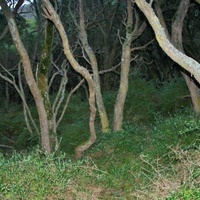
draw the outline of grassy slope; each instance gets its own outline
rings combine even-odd
[[[95,145],[91,149],[87,151],[82,160],[78,161],[73,161],[73,153],[76,146],[87,139],[88,135],[88,107],[86,102],[81,103],[75,96],[58,131],[62,139],[61,146],[62,151],[66,153],[61,156],[56,156],[44,157],[37,148],[27,153],[22,154],[16,153],[9,159],[2,155],[0,158],[0,199],[102,199],[165,199],[168,195],[168,200],[183,199],[200,199],[200,193],[199,189],[200,179],[199,133],[200,123],[198,117],[192,111],[191,106],[184,97],[188,94],[186,88],[181,79],[168,85],[159,90],[150,83],[140,80],[134,80],[131,84],[130,90],[126,105],[124,131],[102,135],[98,127],[99,120],[97,116],[97,125],[98,139]],[[15,147],[17,149],[27,148],[27,141],[23,139],[28,137],[24,129],[22,113],[18,111],[16,116],[13,111],[8,116],[1,119],[1,130],[3,134],[12,132],[17,140]],[[115,93],[105,94],[105,101],[111,120]],[[12,131],[8,132],[8,126],[5,128],[5,121],[10,122],[9,131],[12,127]],[[8,142],[5,136],[4,137],[4,142]]]

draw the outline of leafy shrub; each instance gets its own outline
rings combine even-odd
[[[164,116],[174,113],[178,110],[186,107],[191,106],[191,101],[188,94],[189,94],[188,90],[183,78],[176,78],[172,81],[170,83],[166,82],[162,83],[162,87],[158,88],[153,81],[148,81],[139,78],[135,78],[130,82],[129,91],[126,103],[126,114],[125,121],[128,117],[128,119],[134,122],[153,122],[155,117],[158,113]]]
[[[181,108],[188,107],[186,106],[191,106],[191,101],[189,97],[189,92],[185,82],[183,78],[182,77],[180,78],[176,78],[169,83],[168,82],[164,82],[162,87],[160,88],[159,95],[160,100],[161,98],[161,102],[159,105],[157,109],[159,113],[166,115],[167,114],[172,113],[176,111]]]
[[[153,83],[154,82],[149,82],[145,80],[137,78],[135,78],[135,79],[131,81],[129,87],[129,91],[126,102],[126,108],[125,106],[126,112],[126,114],[125,121],[128,117],[130,121],[137,122],[147,122],[145,121],[152,122],[154,119],[154,115],[157,102],[157,91]]]

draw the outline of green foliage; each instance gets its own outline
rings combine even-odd
[[[95,168],[89,160],[82,161],[74,163],[66,159],[64,154],[58,157],[43,155],[37,150],[33,151],[33,152],[26,155],[15,154],[9,159],[4,158],[1,154],[0,159],[0,198],[9,200],[10,199],[71,199],[70,195],[75,197],[76,182],[84,178],[86,184],[87,182],[85,178],[88,176],[93,177],[97,180],[103,175],[103,172]],[[67,189],[73,190],[71,195]]]
[[[96,120],[98,137],[96,142],[85,154],[83,159],[79,161],[72,161],[68,158],[74,159],[74,149],[81,143],[87,140],[89,136],[89,125],[88,127],[89,116],[88,101],[82,102],[78,96],[73,96],[68,108],[65,116],[58,130],[61,143],[60,150],[68,154],[57,156],[44,156],[40,151],[35,150],[25,154],[14,153],[10,159],[0,155],[0,187],[1,199],[33,199],[33,197],[39,199],[82,199],[83,195],[87,199],[91,199],[95,197],[97,199],[134,199],[138,197],[145,199],[155,199],[163,196],[162,189],[156,192],[154,186],[164,188],[163,183],[170,183],[179,182],[180,176],[176,176],[181,169],[189,169],[190,172],[184,185],[177,188],[173,188],[173,184],[169,184],[169,188],[164,197],[170,200],[179,199],[192,199],[199,194],[199,187],[196,183],[199,178],[200,172],[197,167],[192,165],[187,168],[187,163],[194,163],[191,155],[185,155],[185,153],[194,153],[195,156],[199,151],[199,116],[192,111],[189,102],[181,102],[174,106],[172,102],[178,97],[183,97],[185,91],[183,82],[179,79],[167,86],[173,88],[168,90],[166,85],[158,90],[153,83],[138,79],[135,79],[131,84],[125,110],[125,122],[122,131],[103,135],[100,131],[100,122],[98,114]],[[0,120],[0,126],[3,132],[6,128],[4,123],[8,123],[14,134],[16,143],[15,149],[24,149],[28,146],[34,147],[36,143],[30,144],[29,141],[30,137],[24,127],[23,114],[20,107],[17,111],[13,110],[7,117]],[[104,98],[109,115],[111,118],[116,96],[116,92],[105,93]],[[147,197],[140,196],[143,191],[149,194]],[[181,153],[175,154],[177,147]],[[31,106],[31,110],[36,113]],[[169,96],[169,99],[163,98]],[[162,109],[162,104],[165,105]]]
[[[192,200],[190,199],[195,200],[199,200],[200,198],[200,189],[196,188],[191,188],[193,189],[187,188],[185,189],[183,189],[179,192],[174,192],[171,196],[171,197],[165,199],[168,200]]]
[[[158,110],[160,113],[164,115],[169,113],[173,113],[177,110],[188,106],[191,106],[191,101],[189,97],[189,92],[187,87],[183,78],[177,78],[175,79],[169,83],[165,82],[161,88],[160,87],[159,97],[161,101],[159,105]]]
[[[61,149],[65,152],[70,154],[74,154],[74,151],[77,146],[86,141],[89,137],[89,124],[88,126],[89,118],[89,111],[88,102],[81,102],[79,96],[73,96],[69,105],[67,109],[66,114],[61,123],[58,129],[58,132],[60,136],[61,142]]]
[[[142,79],[138,79],[136,78],[130,82],[129,91],[126,103],[126,107],[125,108],[127,111],[125,120],[125,122],[127,118],[134,123],[140,122],[144,122],[153,120],[155,111],[155,105],[157,98],[157,91],[155,87],[152,82],[148,82]]]
[[[143,122],[145,125],[147,121],[152,123],[155,119],[155,115],[159,114],[163,116],[168,115],[171,113],[175,113],[176,111],[185,107],[191,106],[191,102],[187,98],[188,94],[188,90],[183,79],[179,78],[174,79],[171,83],[164,83],[159,89],[153,81],[148,81],[138,78],[136,78],[130,82],[129,91],[126,103],[126,110],[125,121],[128,120],[134,123]]]

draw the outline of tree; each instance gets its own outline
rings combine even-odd
[[[176,13],[176,17],[172,25],[172,41],[175,47],[181,51],[185,54],[184,47],[183,49],[182,35],[183,25],[183,21],[189,8],[190,4],[190,0],[183,0],[185,1],[181,1],[178,9]],[[197,84],[195,79],[191,78],[189,74],[183,72],[182,74],[185,80],[187,85],[190,92],[191,98],[195,112],[198,113],[200,113],[200,92],[199,85]]]
[[[126,37],[122,48],[121,65],[120,84],[114,110],[113,131],[118,131],[122,129],[123,119],[124,106],[128,90],[128,84],[129,76],[130,64],[132,60],[131,57],[131,52],[134,51],[134,48],[131,48],[131,43],[135,40],[142,34],[146,27],[146,23],[145,22],[140,25],[139,24],[139,17],[135,9],[135,24],[133,28],[133,13],[132,4],[131,0],[127,0],[127,11],[128,17],[127,15],[126,32]]]
[[[102,43],[101,41],[102,46],[102,50],[103,61],[102,65],[104,70],[108,70],[115,66],[120,58],[120,39],[118,33],[124,32],[122,28],[123,28],[123,17],[124,11],[126,8],[126,1],[122,2],[118,0],[116,1],[108,1],[105,3],[101,0],[98,6],[101,10],[100,15],[101,13],[101,17],[99,20],[98,25],[99,29],[98,33],[101,33],[102,33],[102,36],[99,34],[99,37],[102,37],[102,38],[104,42]],[[102,85],[106,90],[110,90],[116,88],[118,84],[118,77],[115,73],[111,72],[112,73],[105,73],[103,76],[103,81]]]
[[[163,26],[168,37],[176,48],[183,52],[185,54],[182,40],[183,23],[188,10],[190,5],[190,0],[186,0],[180,1],[179,7],[178,8],[174,16],[174,19],[172,23],[172,26],[171,37],[170,34],[165,23],[164,16],[163,18],[161,7],[161,3],[160,1],[156,0],[155,3],[155,9],[158,17]],[[196,113],[200,113],[200,98],[199,87],[195,79],[191,78],[191,76],[187,74],[189,73],[182,71],[184,72],[181,72],[185,80],[187,85],[190,92],[192,102]],[[164,1],[162,2],[163,4],[164,2]]]
[[[150,1],[150,3],[148,3],[144,0],[135,0],[135,2],[139,8],[144,14],[148,20],[155,33],[157,41],[165,53],[173,60],[186,70],[200,83],[200,64],[196,61],[190,57],[186,55],[177,49],[169,40],[165,32],[164,27],[162,27],[161,23],[155,13],[151,6],[152,6]]]
[[[42,146],[45,151],[49,153],[51,153],[51,148],[49,134],[49,128],[47,115],[43,101],[43,99],[34,77],[30,61],[29,56],[20,37],[19,32],[12,13],[4,0],[0,0],[0,4],[7,19],[9,29],[14,43],[20,56],[23,67],[26,80],[35,101],[37,108],[39,117],[41,132],[41,140]]]
[[[43,0],[43,3],[45,7],[45,10],[44,10],[46,17],[52,21],[57,29],[62,40],[63,48],[64,48],[64,52],[67,58],[74,70],[81,74],[84,77],[88,84],[90,97],[89,95],[90,115],[90,119],[89,123],[90,129],[90,135],[91,133],[89,140],[85,143],[81,145],[76,148],[76,154],[77,158],[81,157],[83,152],[87,149],[95,142],[96,138],[95,123],[94,124],[96,114],[95,99],[95,88],[93,80],[91,75],[88,70],[80,65],[79,64],[75,59],[70,49],[68,38],[64,28],[61,22],[59,17],[51,4],[48,0]]]
[[[66,85],[68,80],[67,75],[66,63],[64,62],[61,68],[62,69],[58,69],[59,73],[57,72],[54,73],[50,79],[49,76],[49,70],[51,66],[52,58],[52,49],[54,34],[54,26],[52,22],[47,18],[45,28],[45,35],[43,43],[43,47],[40,60],[40,63],[38,63],[38,69],[36,74],[34,77],[34,72],[31,63],[30,58],[21,38],[13,15],[11,11],[4,0],[0,0],[0,4],[7,19],[8,25],[13,41],[20,56],[26,80],[36,105],[39,118],[40,130],[35,132],[40,132],[42,149],[47,153],[51,153],[58,150],[57,128],[64,115],[68,104],[72,95],[85,80],[81,80],[79,84],[71,91],[66,98]],[[18,87],[15,80],[11,74],[6,69],[2,67],[12,79],[10,79],[0,73],[0,77],[12,84],[15,88],[19,94],[23,102],[26,117],[25,118],[27,121],[29,117],[36,130],[37,128],[34,123],[27,104],[21,80],[21,70],[20,66],[18,71],[19,83]],[[58,91],[54,103],[50,102],[49,93],[51,85],[53,81],[58,74],[62,77]],[[92,109],[91,126],[92,131],[95,129],[92,127],[95,116],[95,105]],[[32,133],[30,123],[26,121],[27,126],[30,132]],[[61,108],[61,104],[65,104],[62,107],[63,108],[61,112],[58,112],[60,108]],[[93,101],[93,97],[91,97],[91,101]],[[94,138],[96,137],[94,130]]]
[[[43,101],[47,115],[49,129],[50,141],[51,149],[54,149],[57,144],[58,147],[58,143],[56,129],[56,121],[54,113],[53,114],[54,111],[51,104],[49,94],[49,80],[48,80],[50,68],[51,68],[52,50],[54,38],[54,27],[53,23],[49,20],[47,18],[45,26],[45,34],[44,38],[43,47],[41,54],[40,63],[38,64],[37,75],[37,84],[42,96],[43,100]],[[65,77],[63,82],[63,86],[66,87],[67,82],[66,75],[64,75]],[[51,4],[55,5],[55,1],[51,0]]]
[[[104,104],[101,91],[100,79],[99,75],[98,62],[95,54],[90,45],[88,41],[88,37],[85,24],[85,20],[83,4],[82,0],[79,0],[79,14],[80,20],[79,25],[77,22],[74,15],[72,13],[70,9],[70,12],[72,17],[77,28],[78,29],[80,38],[83,48],[87,55],[89,59],[89,62],[91,66],[93,74],[93,78],[94,82],[96,96],[97,106],[101,121],[102,128],[102,132],[104,133],[108,133],[110,129],[109,126],[109,122]]]

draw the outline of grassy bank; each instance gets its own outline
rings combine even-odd
[[[74,98],[59,129],[59,134],[61,141],[61,154],[48,156],[42,154],[37,146],[37,139],[31,139],[24,128],[23,113],[16,107],[4,116],[1,120],[1,137],[4,143],[13,147],[9,152],[2,151],[0,158],[0,199],[28,199],[42,199],[90,200],[103,199],[107,200],[118,199],[122,200],[143,199],[158,199],[177,200],[182,199],[187,200],[200,199],[200,167],[199,134],[200,124],[199,117],[193,112],[190,101],[187,98],[187,90],[183,81],[179,79],[171,83],[164,85],[160,89],[152,83],[148,83],[142,80],[135,80],[130,83],[130,89],[126,104],[125,115],[125,121],[123,131],[103,135],[100,130],[99,119],[98,115],[96,120],[98,137],[95,144],[85,153],[83,158],[78,161],[74,159],[74,151],[75,147],[86,140],[88,136],[88,105],[87,101],[81,102],[77,96],[72,97]],[[105,102],[107,107],[110,119],[112,121],[113,106],[115,101],[116,93],[111,92],[104,95]],[[10,140],[15,141],[13,144]],[[9,122],[9,126],[5,124]]]

